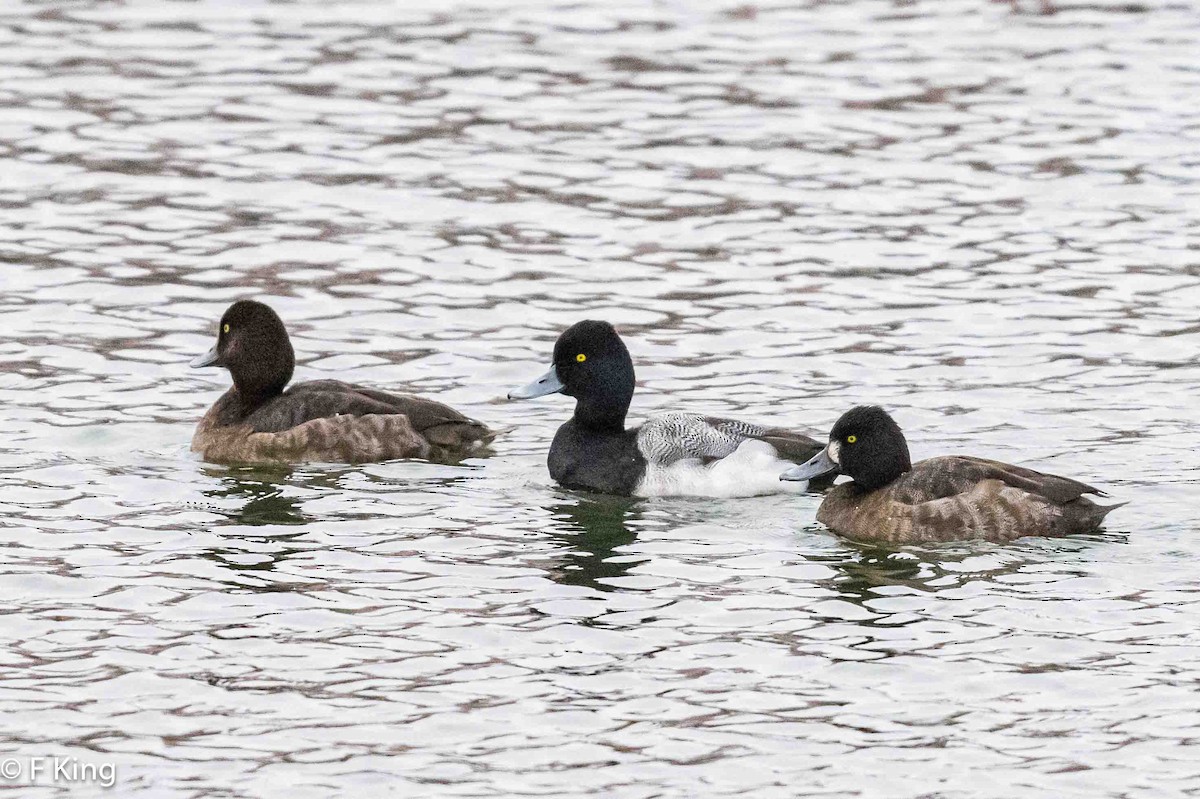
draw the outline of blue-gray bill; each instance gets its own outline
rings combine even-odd
[[[804,464],[796,466],[786,471],[778,477],[782,481],[803,481],[810,480],[838,469],[838,464],[829,457],[828,448],[825,448]]]
[[[544,396],[562,391],[564,386],[557,376],[556,369],[552,366],[547,372],[536,380],[522,387],[510,391],[507,396],[509,400],[518,399],[529,399]]]
[[[209,351],[193,359],[189,364],[190,368],[200,368],[220,365],[219,362],[218,348],[215,344]]]

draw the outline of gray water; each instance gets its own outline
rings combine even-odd
[[[11,0],[0,8],[0,534],[0,756],[25,770],[0,784],[23,796],[845,797],[1176,797],[1200,795],[1200,589],[1196,395],[1200,385],[1200,5],[1184,0],[1060,0],[1052,17],[977,0],[812,2],[250,2],[49,4]],[[843,409],[869,400],[894,410],[917,457],[966,451],[1080,477],[1131,503],[1093,536],[885,551],[848,544],[814,522],[818,496],[631,501],[579,495],[550,484],[543,456],[570,403],[562,397],[509,405],[504,392],[542,373],[557,332],[580,318],[608,318],[625,334],[640,376],[632,417],[676,407],[825,432]],[[514,425],[490,457],[455,466],[410,463],[261,470],[204,465],[187,450],[193,426],[229,378],[185,366],[210,345],[223,307],[237,297],[266,298],[291,326],[302,379],[333,377],[434,396],[494,425]],[[115,766],[117,787],[28,776],[30,758],[56,756]]]

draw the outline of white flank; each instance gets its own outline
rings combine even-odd
[[[633,493],[639,496],[677,496],[744,497],[783,493],[803,493],[807,488],[807,482],[787,482],[779,480],[779,475],[796,464],[778,458],[775,448],[768,443],[753,439],[744,440],[730,455],[705,465],[702,460],[694,458],[682,459],[668,465],[648,463],[644,477]]]

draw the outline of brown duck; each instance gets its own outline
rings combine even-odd
[[[227,309],[220,322],[217,342],[209,352],[191,362],[193,367],[220,366],[229,370],[234,384],[201,419],[190,446],[206,460],[223,463],[246,463],[311,461],[355,463],[401,458],[455,460],[483,448],[497,435],[486,426],[441,403],[414,396],[393,394],[332,380],[305,381],[286,389],[295,368],[294,352],[283,322],[269,306],[255,301],[237,301]]]
[[[911,463],[907,442],[897,423],[880,407],[860,406],[845,413],[834,426],[827,447],[806,463],[785,472],[780,480],[807,480],[837,470],[854,480],[831,488],[818,510],[817,519],[839,534],[858,541],[896,544],[976,539],[1004,542],[1025,536],[1062,536],[1095,530],[1116,506],[1099,506],[1083,495],[1105,495],[1102,491],[1078,481],[996,461],[966,456],[944,456]]]

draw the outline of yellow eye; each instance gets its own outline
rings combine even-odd
[[[587,361],[587,356],[582,353],[576,355],[576,361],[581,363]]]
[[[230,332],[230,325],[228,324],[224,324],[223,327],[223,332],[227,334]]]
[[[857,436],[853,435],[851,435],[846,438],[847,443],[852,444],[856,443],[857,439]]]

